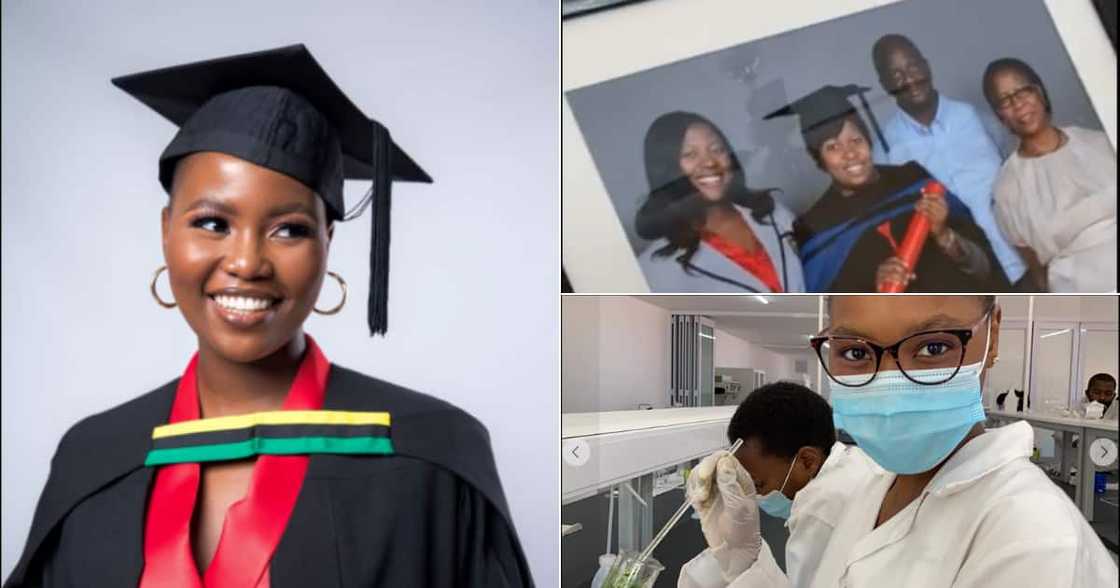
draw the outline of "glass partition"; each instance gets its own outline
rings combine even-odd
[[[1039,322],[1034,325],[1030,401],[1030,407],[1036,411],[1042,411],[1048,414],[1066,414],[1070,406],[1069,397],[1074,370],[1073,361],[1078,323],[1050,322]]]

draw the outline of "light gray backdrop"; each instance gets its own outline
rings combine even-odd
[[[806,154],[793,116],[763,122],[762,116],[823,85],[855,83],[872,88],[867,96],[873,111],[882,124],[897,110],[894,102],[880,87],[870,57],[872,45],[883,33],[901,33],[911,38],[930,62],[936,88],[946,95],[974,104],[1005,149],[1012,145],[982,96],[981,79],[986,65],[998,57],[1013,56],[1028,62],[1040,73],[1053,102],[1055,122],[1100,130],[1100,125],[1042,0],[910,0],[673,63],[572,91],[566,95],[603,182],[636,253],[649,244],[634,232],[634,215],[648,194],[642,151],[644,135],[657,116],[675,110],[695,111],[715,122],[728,137],[746,169],[748,186],[782,188],[779,199],[797,214],[807,210],[828,185],[828,179]],[[758,18],[765,18],[764,5],[759,4]]]
[[[553,0],[365,2],[308,3],[296,0],[236,2],[99,2],[11,0],[2,4],[2,351],[2,575],[7,577],[21,552],[50,458],[62,433],[80,418],[123,402],[180,375],[197,344],[178,311],[158,308],[146,290],[152,273],[161,263],[159,216],[166,197],[157,181],[157,157],[174,133],[172,125],[108,83],[112,76],[197,60],[303,42],[365,113],[387,123],[395,137],[437,181],[433,186],[398,184],[394,194],[390,334],[370,340],[364,323],[370,222],[367,216],[337,228],[328,266],[349,280],[351,301],[339,316],[310,318],[308,328],[334,362],[449,400],[480,418],[488,426],[515,522],[539,586],[554,586],[558,575],[557,364],[558,64],[557,7]],[[346,198],[354,202],[368,186],[348,182]],[[325,305],[337,299],[334,283],[324,285]]]

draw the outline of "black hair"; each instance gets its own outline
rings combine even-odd
[[[820,153],[824,143],[829,140],[838,137],[842,130],[845,122],[851,121],[855,127],[863,136],[869,147],[873,144],[870,130],[858,112],[854,108],[843,116],[831,119],[802,132],[803,137],[807,152],[820,169],[825,170]]]
[[[903,35],[894,33],[884,35],[877,40],[873,46],[872,51],[872,58],[874,66],[881,78],[886,66],[886,62],[891,51],[901,48],[911,52],[924,63],[926,62],[925,57],[912,40]]]
[[[831,407],[826,400],[813,391],[799,384],[781,381],[759,387],[747,396],[731,418],[727,432],[729,441],[755,439],[765,453],[788,459],[793,458],[801,447],[809,446],[818,448],[827,456],[836,439]]]
[[[705,125],[715,133],[724,145],[729,156],[733,176],[726,201],[751,209],[751,216],[758,222],[763,222],[774,210],[773,190],[753,190],[747,187],[742,166],[730,143],[719,127],[705,117],[691,112],[676,111],[662,115],[651,124],[644,138],[644,162],[650,193],[635,217],[635,227],[638,235],[646,239],[666,238],[670,243],[655,252],[656,256],[670,256],[683,249],[682,264],[688,262],[699,246],[702,228],[709,207],[722,204],[706,201],[697,194],[689,179],[683,175],[679,163],[682,143],[688,128],[695,124]]]
[[[1019,59],[1007,57],[994,60],[988,65],[983,76],[983,93],[993,111],[998,111],[997,102],[998,98],[995,94],[994,81],[996,74],[1008,71],[1014,72],[1022,77],[1029,83],[1037,86],[1042,94],[1045,110],[1048,115],[1052,114],[1051,104],[1046,87],[1038,73],[1027,63]]]
[[[1086,390],[1092,387],[1093,383],[1097,381],[1102,381],[1110,383],[1116,386],[1116,379],[1111,375],[1107,373],[1097,373],[1090,377],[1087,384]]]

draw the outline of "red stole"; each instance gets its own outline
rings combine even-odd
[[[227,510],[217,549],[210,565],[201,579],[194,559],[190,531],[200,479],[200,464],[184,463],[159,466],[147,511],[144,539],[144,568],[140,583],[140,588],[201,588],[205,587],[246,588],[269,586],[269,564],[292,512],[309,463],[308,455],[261,455],[257,459],[246,495]],[[283,410],[318,410],[323,406],[329,363],[311,337],[306,335],[307,350],[282,407]],[[178,385],[169,423],[200,419],[200,410],[197,389],[197,353],[191,360]]]

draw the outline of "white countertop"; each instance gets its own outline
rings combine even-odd
[[[563,439],[677,426],[719,421],[728,422],[738,406],[721,406],[719,407],[672,408],[662,408],[646,410],[613,411],[590,413],[569,413],[561,415]]]
[[[727,446],[726,432],[728,423],[737,406],[682,408],[562,414],[562,426],[561,503],[567,504],[594,494],[609,486],[702,457]],[[583,461],[566,459],[569,453],[583,457]]]
[[[986,409],[987,414],[995,417],[1025,420],[1031,422],[1048,423],[1116,432],[1120,432],[1120,424],[1117,420],[1105,419],[1088,419],[1074,416],[1068,417],[1029,411],[1020,412],[990,409]]]

